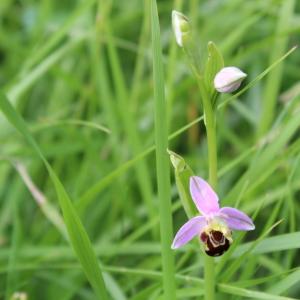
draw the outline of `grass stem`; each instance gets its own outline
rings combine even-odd
[[[171,244],[173,235],[172,228],[171,190],[170,187],[170,177],[169,158],[167,153],[168,143],[168,134],[167,123],[165,118],[166,114],[166,104],[164,90],[164,78],[162,60],[162,53],[160,37],[159,19],[158,18],[157,5],[155,0],[151,0],[151,18],[152,40],[153,64],[154,91],[155,109],[155,132],[156,154],[157,182],[160,217],[161,249],[162,251],[163,281],[164,299],[169,300],[176,299],[175,272],[174,263],[174,255],[171,249]]]

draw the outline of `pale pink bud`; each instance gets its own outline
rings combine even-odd
[[[214,85],[216,90],[221,93],[229,93],[233,92],[239,88],[241,84],[241,83],[247,75],[239,69],[231,66],[232,67],[226,67],[221,69],[216,75],[214,79]]]

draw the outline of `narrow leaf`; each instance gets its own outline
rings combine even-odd
[[[281,296],[277,296],[273,294],[251,290],[249,290],[237,287],[232,286],[222,283],[223,284],[219,284],[219,290],[225,293],[244,297],[245,298],[257,299],[272,300],[297,300],[294,298],[287,297]]]
[[[170,179],[170,174],[168,157],[166,151],[168,147],[168,140],[166,116],[166,105],[164,89],[164,75],[162,57],[162,51],[158,13],[156,0],[150,0],[151,21],[152,43],[153,67],[154,95],[155,119],[155,133],[156,155],[157,181],[157,185],[160,216],[160,227],[162,251],[163,281],[163,290],[165,299],[176,299],[175,269],[174,262],[174,254],[171,249],[171,244],[173,236],[172,227],[172,213],[171,202]]]
[[[287,250],[296,249],[300,248],[300,231],[296,232],[279,235],[273,236],[265,239],[260,242],[250,254],[254,255],[270,253]],[[254,243],[255,242],[249,242],[237,247],[236,251],[234,252],[233,257],[238,257],[242,255],[251,249]]]

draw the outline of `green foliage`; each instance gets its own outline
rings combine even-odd
[[[256,230],[246,234],[234,233],[234,241],[227,253],[216,260],[215,272],[217,299],[299,299],[300,208],[299,203],[300,178],[299,105],[299,50],[293,47],[299,41],[300,7],[297,0],[255,1],[176,0],[158,1],[158,16],[152,0],[100,1],[0,0],[0,86],[11,104],[1,95],[0,139],[0,299],[10,299],[15,292],[25,292],[30,300],[105,299],[104,289],[111,299],[162,299],[167,279],[175,277],[176,287],[170,293],[180,299],[202,299],[204,294],[204,261],[198,243],[192,243],[174,252],[168,248],[175,231],[191,216],[197,213],[189,195],[188,180],[191,173],[208,179],[208,153],[200,94],[183,52],[176,44],[171,25],[171,10],[178,9],[191,21],[193,56],[202,72],[210,96],[215,94],[214,107],[217,125],[218,163],[218,193],[221,205],[237,207],[254,217]],[[240,89],[232,95],[217,96],[212,87],[214,75],[223,65],[223,57],[226,66],[237,66],[248,74]],[[174,168],[170,166],[167,147],[176,159]],[[18,172],[21,164],[28,173]],[[167,283],[170,292],[174,282]]]
[[[27,129],[24,121],[15,111],[4,95],[0,93],[0,106],[1,110],[9,121],[24,137],[29,144],[44,163],[55,188],[61,209],[63,213],[65,225],[68,231],[68,236],[72,246],[81,264],[86,275],[95,291],[97,296],[102,299],[108,299],[108,297],[100,267],[87,234],[66,191],[61,182],[48,162],[42,153],[39,147]]]

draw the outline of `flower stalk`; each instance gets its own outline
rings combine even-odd
[[[209,169],[209,182],[211,186],[215,189],[217,188],[217,148],[216,131],[216,127],[215,114],[214,114],[211,102],[207,94],[206,88],[202,79],[198,77],[198,84],[202,100],[205,117],[205,122],[207,138],[208,153]],[[204,282],[205,280],[204,290],[205,300],[215,300],[215,265],[214,258],[206,255],[204,257]]]
[[[211,186],[215,189],[217,188],[217,150],[216,127],[216,122],[215,113],[212,106],[212,102],[208,95],[203,79],[198,77],[198,84],[202,100],[204,113],[205,117],[205,123],[207,138],[208,151],[209,171],[209,182]]]

